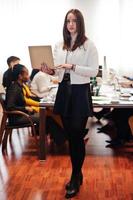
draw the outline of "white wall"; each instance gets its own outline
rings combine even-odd
[[[86,27],[86,31],[88,35],[95,43],[98,49],[99,55],[99,61],[103,66],[103,57],[106,56],[107,58],[107,63],[109,67],[113,67],[116,68],[119,64],[119,13],[119,0],[92,0],[88,1],[86,0],[82,1],[78,0],[77,1],[75,0],[75,7],[77,3],[80,8],[81,8],[83,12],[85,17]]]
[[[6,67],[6,59],[11,55],[15,55],[21,58],[23,64],[24,64],[30,68],[30,61],[28,51],[28,45],[51,44],[54,48],[54,44],[59,40],[62,39],[62,29],[65,15],[68,10],[72,8],[77,8],[81,10],[83,14],[85,19],[86,29],[87,36],[94,41],[98,49],[99,55],[99,60],[100,64],[103,64],[103,56],[106,55],[107,57],[107,65],[116,69],[120,69],[120,71],[126,71],[130,70],[130,75],[133,71],[132,67],[133,63],[132,55],[133,49],[133,38],[132,40],[133,31],[131,19],[133,18],[132,10],[133,10],[133,0],[66,0],[55,0],[57,1],[49,0],[0,0],[0,27],[1,25],[0,34],[0,67],[1,71],[5,71]]]
[[[121,10],[120,17],[121,15],[120,28],[120,39],[121,37],[120,46],[120,71],[128,74],[133,77],[133,1],[131,0],[121,0],[121,7],[120,12]]]
[[[6,65],[6,59],[11,55],[15,55],[21,58],[23,64],[30,66],[30,63],[28,51],[28,45],[50,44],[54,45],[55,42],[62,38],[62,29],[64,18],[65,13],[71,8],[70,1],[68,0],[66,4],[65,1],[58,0],[58,2],[50,0],[49,1],[41,0],[0,0],[0,23],[1,27],[0,40],[0,67],[2,71],[5,71]]]

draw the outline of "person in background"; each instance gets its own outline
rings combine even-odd
[[[2,83],[3,87],[7,90],[11,84],[12,82],[12,78],[13,80],[12,75],[13,68],[15,64],[19,64],[20,60],[21,59],[15,56],[10,56],[7,60],[7,64],[9,68],[4,72],[3,77]]]
[[[55,93],[56,95],[57,89],[57,84],[54,84],[53,82],[55,78],[50,74],[54,71],[51,71],[51,69],[47,68],[48,67],[44,64],[43,64],[40,69],[40,71],[36,74],[31,82],[31,87],[30,85],[31,92],[37,96],[37,97],[42,98],[47,97],[47,95],[49,95],[53,93]]]
[[[0,93],[5,93],[5,90],[2,83],[3,79],[3,74],[1,70],[0,72]]]
[[[23,90],[24,98],[27,106],[31,106],[35,112],[39,112],[39,105],[40,99],[36,96],[33,95],[30,90],[29,85],[26,84],[28,83],[23,83],[23,89],[22,87]]]
[[[53,74],[53,70],[49,69],[45,63],[43,63],[40,68],[39,72],[36,73],[31,82],[30,87],[31,92],[39,98],[47,98],[47,96],[53,95],[55,96],[57,92],[57,82],[55,78],[52,74]],[[50,109],[52,108],[47,108],[47,114],[48,116],[52,116],[55,121],[57,122],[60,127],[63,127],[61,120],[59,115],[54,115],[52,110]],[[56,81],[55,83],[53,82]]]
[[[96,76],[98,71],[98,57],[97,50],[95,46],[91,40],[86,37],[85,32],[84,19],[82,13],[76,9],[72,9],[68,11],[65,17],[63,31],[63,42],[59,42],[55,47],[54,56],[55,68],[55,72],[59,77],[59,85],[56,97],[54,108],[54,113],[61,115],[62,122],[68,136],[70,154],[72,169],[70,180],[66,185],[66,191],[65,198],[72,198],[78,193],[83,180],[82,167],[84,162],[85,156],[84,132],[89,115],[92,116],[93,111],[92,106],[92,102],[90,90],[90,77]]]
[[[30,81],[32,81],[34,77],[40,70],[36,68],[33,68],[30,76]]]
[[[116,147],[123,146],[126,142],[130,142],[133,138],[128,121],[129,117],[133,115],[133,109],[131,108],[117,108],[119,109],[114,109],[111,114],[112,114],[112,118],[114,125],[116,129],[116,137],[111,140],[106,140],[107,144],[108,143],[110,144],[105,147]]]
[[[6,92],[6,109],[9,110],[19,110],[29,114],[36,125],[36,131],[38,135],[39,133],[39,113],[35,112],[31,105],[30,106],[26,105],[26,104],[23,92],[23,84],[28,81],[29,77],[28,71],[26,67],[24,65],[18,64],[13,67],[12,75],[13,81]],[[53,139],[57,144],[61,144],[65,142],[64,130],[59,127],[52,117],[48,116],[46,119],[46,132],[50,134]],[[17,123],[19,124],[23,123],[22,124],[27,122],[27,118],[24,118],[26,117],[19,115],[21,116],[16,115],[18,116],[11,117],[9,120],[12,125]],[[57,134],[58,132],[58,136],[57,138]]]
[[[6,91],[6,109],[11,111],[14,110],[19,110],[29,114],[31,117],[34,123],[36,123],[36,130],[38,133],[39,119],[39,115],[38,113],[34,113],[33,108],[30,106],[28,106],[26,105],[23,93],[23,83],[25,83],[28,79],[28,71],[26,67],[20,64],[17,64],[16,66],[15,64],[12,70],[12,82]],[[12,125],[15,124],[27,123],[27,118],[23,116],[19,115],[15,115],[17,116],[12,116],[9,120],[9,121]]]
[[[14,65],[16,65],[20,63],[20,58],[19,58],[15,56],[11,56],[7,59],[7,63],[9,67],[9,69],[4,73],[3,78],[3,83],[2,83],[5,89],[7,90],[13,81],[13,69]],[[27,107],[28,106],[33,106],[31,107],[35,110],[33,111],[39,112],[39,98],[35,97],[30,91],[29,86],[25,83],[24,82],[23,87],[24,98],[26,102]]]
[[[99,132],[108,132],[108,130],[112,130],[112,126],[114,126],[116,129],[116,137],[111,140],[106,140],[106,142],[110,144],[105,147],[118,147],[122,146],[127,142],[129,142],[133,140],[133,138],[128,121],[129,117],[133,115],[133,109],[131,108],[114,108],[109,114],[105,115],[105,118],[107,118],[112,121],[108,124],[100,128],[99,127]],[[122,83],[121,81],[121,86],[127,88],[133,87],[133,81],[123,81]]]

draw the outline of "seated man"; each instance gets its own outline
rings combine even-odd
[[[11,85],[9,87],[6,93],[6,106],[7,110],[19,110],[29,114],[36,125],[36,131],[38,134],[39,130],[39,113],[35,113],[33,108],[31,106],[27,106],[24,98],[23,89],[23,85],[29,78],[29,76],[27,68],[25,66],[18,64],[13,67],[12,76],[13,74],[13,81]],[[56,143],[59,144],[63,143],[65,140],[64,131],[51,117],[47,117],[46,128],[47,133],[50,133],[51,135],[51,136]],[[26,117],[20,115],[19,117],[18,115],[10,118],[10,123],[14,124],[18,123],[18,124],[22,123],[22,124],[27,122],[27,118],[24,118]]]
[[[20,60],[21,59],[15,56],[11,56],[7,59],[7,63],[9,67],[8,70],[5,71],[3,76],[3,80],[2,83],[5,89],[9,89],[8,88],[12,82],[13,76],[12,78],[12,74],[13,68],[15,64],[19,64]]]

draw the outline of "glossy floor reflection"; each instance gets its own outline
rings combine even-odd
[[[66,183],[69,179],[70,172],[70,161],[68,155],[68,150],[67,146],[58,147],[53,144],[49,144],[47,160],[43,162],[38,161],[36,145],[33,139],[26,128],[18,132],[14,131],[11,145],[8,141],[7,155],[3,155],[0,150],[0,200],[63,200],[65,191],[64,189]],[[86,146],[86,158],[83,169],[84,178],[84,182],[77,197],[72,199],[89,200],[133,200],[133,145],[130,145],[123,148],[115,149],[105,148],[105,140],[109,139],[109,136],[103,133],[97,134],[97,128],[101,124],[93,124],[89,132],[89,140]]]

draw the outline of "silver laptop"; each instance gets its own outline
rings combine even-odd
[[[30,46],[28,47],[29,51],[30,58],[31,62],[32,68],[38,68],[38,69],[40,68],[42,63],[46,63],[48,66],[52,68],[53,66],[54,68],[54,63],[53,58],[52,49],[50,45],[46,46]]]

